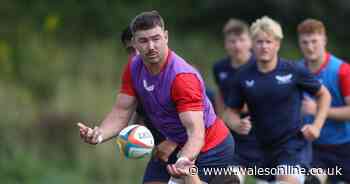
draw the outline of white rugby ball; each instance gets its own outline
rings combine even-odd
[[[151,154],[154,146],[154,139],[152,134],[149,129],[144,126],[133,124],[135,125],[130,125],[123,129],[119,134],[117,138],[117,143],[120,151],[122,155],[123,155],[127,158],[130,158],[135,159],[144,157]]]

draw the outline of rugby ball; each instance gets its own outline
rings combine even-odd
[[[119,134],[117,138],[117,144],[119,148],[121,155],[123,155],[127,158],[136,159],[145,157],[146,155],[150,155],[154,146],[154,139],[152,134],[149,129],[148,129],[144,126],[134,124],[136,125],[130,125],[123,129]]]

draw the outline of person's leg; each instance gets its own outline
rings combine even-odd
[[[256,177],[256,182],[255,180],[256,184],[269,184],[269,182],[268,181],[257,178]]]
[[[350,180],[350,143],[345,143],[347,144],[336,145],[333,147],[332,145],[332,149],[327,152],[326,153],[333,159],[330,159],[330,163],[332,163],[332,165],[327,165],[328,172],[330,178],[334,178],[337,182],[343,181],[342,182],[350,184]]]
[[[209,151],[200,153],[196,161],[196,165],[198,168],[198,175],[202,181],[209,183],[216,175],[220,175],[220,173],[218,172],[214,172],[214,170],[219,171],[219,170],[224,171],[229,171],[227,172],[221,172],[221,175],[234,175],[234,173],[230,173],[230,172],[227,167],[231,166],[233,165],[234,145],[234,141],[232,136],[228,135],[226,139],[215,147],[210,150]]]
[[[209,184],[241,184],[241,182],[237,176],[231,175],[233,176],[227,175],[220,175],[216,176],[211,180]]]
[[[316,145],[314,144],[312,148],[313,156],[311,165],[313,170],[320,170],[327,167],[327,162],[329,165],[330,160],[328,160],[329,158],[328,154],[326,153]],[[317,173],[312,173],[313,175],[308,176],[305,184],[326,184],[328,178],[326,174],[323,174],[319,172],[315,172]],[[321,171],[324,172],[324,170]]]
[[[299,174],[294,174],[292,175],[280,175],[276,176],[277,183],[278,182],[285,182],[289,184],[304,184],[305,178],[305,176],[301,174],[297,175]]]
[[[167,163],[160,161],[159,159],[151,158],[147,165],[144,175],[143,179],[143,183],[146,184],[167,184],[170,178],[170,176],[166,169],[166,167]]]
[[[298,135],[290,139],[284,144],[274,151],[276,157],[274,165],[277,169],[278,172],[276,177],[276,181],[285,182],[293,184],[304,184],[305,180],[305,176],[307,172],[310,167],[312,159],[312,147],[311,143],[304,138],[302,134]]]
[[[213,181],[223,181],[219,183],[226,184],[239,184],[238,179],[227,167],[233,165],[234,143],[232,135],[228,135],[227,138],[215,147],[206,152],[201,152],[198,157],[195,164],[198,168],[198,172],[195,176],[199,177],[193,177],[187,176],[184,181],[184,178],[170,178],[169,183],[167,184],[195,184],[199,183],[206,184],[211,183],[209,184],[214,184]],[[221,172],[221,174],[218,173],[219,169]]]
[[[314,175],[307,175],[305,178],[305,180],[304,184],[322,184],[321,181],[322,180],[318,177]]]

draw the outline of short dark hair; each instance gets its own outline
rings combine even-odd
[[[126,44],[132,40],[132,33],[130,27],[131,26],[128,26],[122,31],[120,39],[124,46],[126,46]]]
[[[120,37],[121,39],[121,41],[126,50],[128,54],[132,54],[136,52],[136,49],[131,45],[132,39],[132,33],[130,27],[131,26],[127,26],[122,32]]]
[[[161,27],[163,29],[165,28],[163,19],[157,11],[153,10],[154,11],[149,11],[143,12],[135,17],[132,21],[130,25],[132,33],[134,34],[137,31],[142,30],[146,30],[151,29],[157,26]]]
[[[244,33],[250,34],[249,27],[247,23],[243,21],[236,19],[232,18],[227,21],[227,22],[224,26],[222,31],[223,31],[224,38],[225,37],[231,34],[240,35]]]

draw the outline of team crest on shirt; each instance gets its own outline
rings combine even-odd
[[[226,72],[223,72],[219,73],[219,78],[222,80],[226,79],[228,75],[228,73]]]
[[[154,85],[148,85],[146,80],[143,80],[143,85],[146,90],[149,91],[149,92],[154,90]]]
[[[246,80],[245,83],[246,87],[248,87],[249,88],[254,86],[255,82],[254,80]]]
[[[292,82],[292,78],[293,76],[292,74],[289,74],[285,75],[276,75],[275,77],[279,85],[280,84],[287,84]]]

